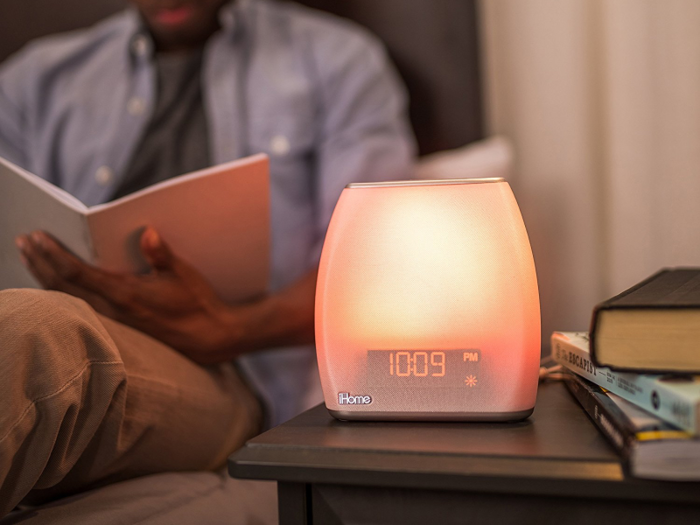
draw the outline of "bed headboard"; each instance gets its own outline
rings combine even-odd
[[[482,138],[484,134],[479,57],[476,0],[297,0],[303,4],[328,11],[352,19],[367,27],[384,41],[409,91],[411,120],[417,137],[421,155],[458,147]]]

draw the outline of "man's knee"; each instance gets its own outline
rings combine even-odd
[[[19,289],[8,289],[0,291],[0,325],[4,328],[22,327],[39,323],[61,324],[64,315],[69,315],[84,309],[86,313],[90,310],[89,306],[78,298],[60,292],[26,288]]]
[[[74,488],[71,482],[85,472],[74,469],[110,411],[118,414],[111,419],[118,421],[126,398],[126,374],[119,353],[97,314],[85,302],[65,294],[40,290],[19,289],[0,291],[0,516],[35,488],[52,495],[56,486],[59,494]],[[97,445],[104,444],[103,436]],[[93,456],[86,456],[88,464]]]
[[[42,392],[51,392],[93,363],[120,363],[120,357],[115,346],[94,310],[82,300],[63,293],[31,289],[12,289],[0,291],[0,361],[3,365],[0,375],[11,374],[16,378],[21,377],[33,384]]]
[[[72,331],[82,332],[88,327],[107,334],[101,328],[101,324],[94,310],[83,300],[61,292],[33,289],[9,289],[0,291],[0,334],[10,334],[14,337],[32,337],[45,336],[54,337],[70,335]]]

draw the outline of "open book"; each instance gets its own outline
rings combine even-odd
[[[0,158],[0,289],[39,286],[22,263],[14,240],[16,236],[38,230],[46,231],[73,253],[87,262],[105,269],[126,272],[142,272],[149,268],[139,249],[139,237],[146,226],[153,226],[176,254],[196,267],[212,285],[222,299],[229,301],[246,300],[265,292],[268,282],[269,260],[269,181],[267,156],[260,154],[167,180],[106,204],[88,207],[63,190],[9,162]]]

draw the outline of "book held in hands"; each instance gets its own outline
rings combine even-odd
[[[70,251],[87,262],[104,269],[121,272],[142,272],[149,268],[139,249],[139,237],[145,226],[152,226],[176,254],[201,272],[222,299],[230,302],[247,300],[265,293],[268,285],[270,230],[268,158],[260,154],[170,179],[108,203],[89,207],[63,190],[0,157],[0,289],[39,286],[23,264],[14,240],[17,236],[40,230],[46,231]]]

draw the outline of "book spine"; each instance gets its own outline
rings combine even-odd
[[[695,435],[700,434],[698,415],[699,408],[697,400],[688,398],[654,376],[614,372],[607,368],[594,366],[587,348],[587,339],[555,333],[552,337],[552,356],[555,361],[579,375],[635,404],[662,419]]]
[[[93,230],[93,222],[90,210],[82,216],[83,228],[82,235],[84,244],[89,255],[84,260],[91,265],[100,267],[102,266],[102,262],[96,249]]]
[[[598,334],[597,332],[600,325],[601,317],[603,313],[607,308],[609,301],[595,305],[593,309],[591,321],[589,328],[589,348],[590,358],[595,366],[601,366],[600,362],[597,356],[597,346],[596,341]]]
[[[635,433],[624,414],[608,399],[601,398],[606,395],[601,391],[599,396],[573,377],[569,377],[564,380],[566,386],[601,432],[621,455],[626,459],[630,460],[632,444],[635,440]]]

